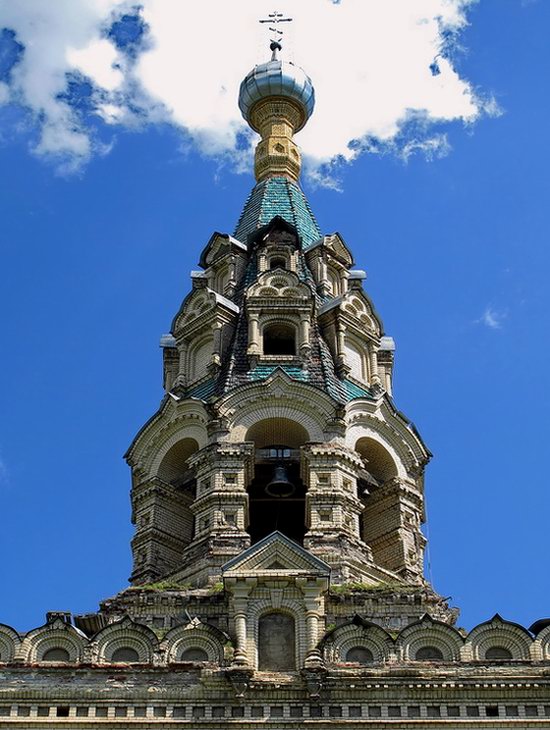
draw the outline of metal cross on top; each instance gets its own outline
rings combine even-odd
[[[258,20],[261,23],[270,23],[269,30],[276,37],[272,37],[270,47],[273,53],[274,58],[277,51],[282,50],[281,41],[284,32],[277,27],[278,23],[291,22],[292,18],[286,18],[282,16],[284,15],[276,10],[272,13],[269,13],[267,18]]]

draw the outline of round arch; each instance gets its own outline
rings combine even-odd
[[[395,460],[386,447],[379,441],[369,436],[363,436],[358,438],[355,444],[355,449],[362,457],[366,462],[367,469],[378,482],[383,483],[394,477],[398,476],[398,468]]]
[[[200,448],[196,438],[184,437],[174,443],[165,453],[158,467],[156,475],[165,482],[172,483],[180,479],[187,469],[187,459]]]
[[[273,445],[282,445],[292,448],[298,448],[309,440],[309,434],[305,427],[294,420],[282,417],[275,417],[261,420],[249,427],[246,433],[245,441],[254,441],[256,448],[263,448]]]

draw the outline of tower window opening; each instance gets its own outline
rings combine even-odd
[[[263,351],[264,355],[289,355],[294,356],[296,353],[296,333],[292,326],[284,324],[275,324],[265,327],[263,335]]]
[[[283,257],[277,256],[271,258],[269,263],[269,267],[272,271],[273,270],[277,268],[286,269],[286,259]]]

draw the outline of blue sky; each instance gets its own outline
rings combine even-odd
[[[20,15],[0,18],[0,74],[1,251],[2,358],[0,443],[3,567],[0,594],[0,620],[23,630],[42,624],[46,610],[94,611],[99,600],[125,587],[130,570],[130,477],[122,456],[138,428],[156,409],[162,396],[160,339],[189,289],[189,273],[213,230],[231,232],[253,183],[249,162],[249,139],[232,117],[211,116],[208,98],[196,97],[182,67],[153,93],[138,60],[161,38],[153,0],[140,14],[123,5],[102,21],[101,38],[115,39],[101,51],[125,79],[117,85],[100,64],[87,74],[52,62],[48,43],[33,42],[44,53],[18,77],[35,3],[19,2]],[[359,130],[361,140],[350,154],[325,119],[331,104],[318,103],[319,123],[304,143],[309,171],[303,185],[324,232],[340,231],[367,274],[366,287],[396,344],[395,398],[399,407],[414,421],[434,455],[426,479],[430,556],[428,572],[437,590],[462,609],[460,623],[468,628],[498,612],[525,625],[550,613],[547,573],[549,396],[550,350],[548,343],[548,138],[550,55],[547,33],[550,9],[545,0],[483,0],[463,8],[469,23],[441,36],[443,88],[426,87],[435,101],[404,114],[400,100],[411,89],[394,74],[387,107],[367,108],[377,97],[350,79],[349,135]],[[299,28],[307,19],[297,20],[293,42],[319,93],[332,93],[322,61],[303,50]],[[246,57],[233,57],[237,80],[261,54],[262,37],[243,37]],[[176,91],[205,113],[193,119],[177,108]],[[67,20],[67,38],[96,3],[82,0],[82,17]],[[36,96],[47,84],[38,67],[57,77],[50,96]],[[236,104],[237,88],[227,87],[227,109]],[[116,120],[97,109],[117,102]],[[370,79],[389,73],[383,57]],[[404,45],[401,68],[418,49]],[[392,23],[383,18],[381,28],[388,34]]]

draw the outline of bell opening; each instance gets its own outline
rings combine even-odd
[[[275,531],[279,531],[301,545],[306,531],[305,520],[305,488],[300,478],[299,469],[299,451],[283,446],[270,446],[257,450],[255,477],[249,488],[249,510],[250,520],[248,530],[253,544]]]

